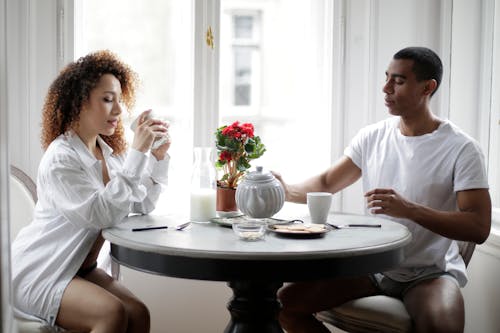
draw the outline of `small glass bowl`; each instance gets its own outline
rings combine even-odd
[[[254,220],[236,221],[232,223],[232,228],[236,235],[241,239],[248,241],[254,241],[259,240],[263,238],[265,234],[267,225],[265,221],[260,220],[256,219]]]

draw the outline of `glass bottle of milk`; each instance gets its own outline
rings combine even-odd
[[[196,222],[209,222],[211,218],[216,217],[216,174],[215,165],[212,159],[212,153],[213,149],[210,147],[194,147],[194,160],[191,183],[190,206],[190,220]]]

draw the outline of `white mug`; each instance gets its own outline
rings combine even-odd
[[[153,143],[151,149],[154,150],[158,148],[160,146],[170,141],[170,137],[168,131],[163,135],[158,137],[157,137]],[[149,110],[150,112],[146,115],[144,120],[149,119],[161,119],[163,118],[152,111],[154,110]],[[140,114],[132,123],[130,127],[130,128],[134,133],[139,123],[140,118]]]
[[[307,203],[311,219],[311,223],[322,224],[326,223],[329,212],[331,206],[332,198],[332,193],[326,192],[307,192]]]

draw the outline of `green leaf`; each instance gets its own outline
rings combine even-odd
[[[253,140],[249,140],[249,141],[245,146],[245,150],[247,153],[251,153],[255,151],[256,147],[256,145],[254,141]]]
[[[251,167],[251,166],[246,158],[242,158],[238,161],[237,166],[238,171],[245,171]]]
[[[217,160],[215,164],[216,168],[221,168],[228,162],[224,160],[223,161],[219,160],[218,160]]]

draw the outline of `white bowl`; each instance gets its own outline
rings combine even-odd
[[[263,238],[265,234],[267,225],[266,222],[258,220],[248,220],[244,221],[233,222],[232,228],[236,235],[241,239],[249,241],[259,240]]]

